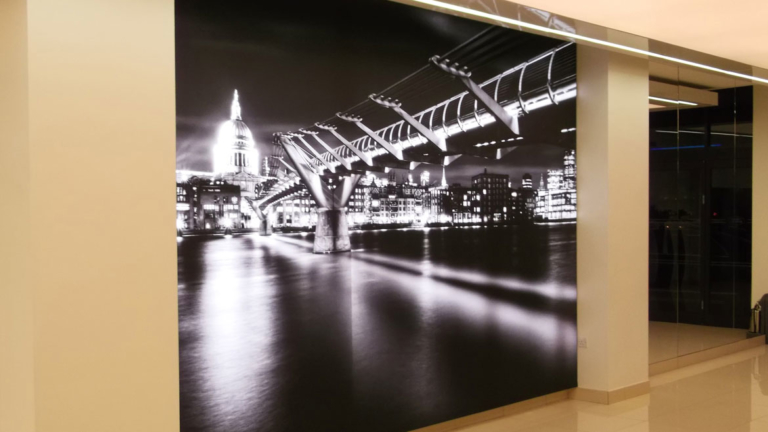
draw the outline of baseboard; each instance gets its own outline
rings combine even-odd
[[[572,389],[562,391],[504,406],[490,410],[455,419],[411,431],[412,432],[446,432],[451,431],[468,426],[504,417],[518,414],[550,404],[562,401],[567,400]]]
[[[582,388],[576,388],[571,390],[569,394],[570,398],[576,400],[607,405],[619,402],[649,393],[650,389],[650,381],[644,382],[613,390],[607,391]]]
[[[763,335],[733,343],[693,353],[649,365],[649,377],[684,367],[700,363],[737,352],[763,346],[766,342],[765,335]]]

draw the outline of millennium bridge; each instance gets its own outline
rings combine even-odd
[[[317,253],[350,251],[349,231],[345,208],[361,176],[368,172],[388,172],[393,169],[412,170],[422,164],[447,166],[462,156],[499,160],[521,146],[549,144],[573,146],[574,134],[563,134],[547,109],[561,104],[576,103],[576,48],[572,42],[551,41],[552,48],[536,53],[530,38],[521,38],[519,33],[493,26],[449,52],[428,58],[423,67],[385,89],[374,93],[356,105],[301,129],[274,134],[274,150],[269,162],[270,178],[257,188],[257,196],[249,201],[261,222],[261,235],[269,235],[272,230],[275,203],[307,191],[317,206],[317,221],[313,251]],[[504,65],[503,58],[520,58],[521,53],[532,53],[530,58],[515,65]]]

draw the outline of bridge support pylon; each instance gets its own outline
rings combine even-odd
[[[263,210],[256,205],[251,199],[245,198],[250,205],[257,217],[259,221],[259,234],[262,236],[268,236],[272,235],[273,231],[273,219],[274,211],[272,207],[270,206]]]
[[[268,236],[272,235],[273,231],[272,224],[269,216],[268,213],[264,219],[260,219],[259,234],[262,236]]]
[[[345,209],[317,209],[317,223],[313,248],[313,252],[319,254],[341,252],[346,252],[351,250],[347,217]]]
[[[317,206],[317,221],[313,251],[315,253],[321,254],[341,252],[349,252],[351,248],[346,208],[348,202],[360,178],[360,174],[352,174],[342,177],[334,184],[326,183],[320,176],[317,170],[310,161],[306,159],[288,137],[280,137],[281,143],[303,182]]]

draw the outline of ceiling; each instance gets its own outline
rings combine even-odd
[[[515,0],[515,3],[522,4],[579,20],[622,31],[755,66],[768,69],[768,26],[765,21],[768,16],[768,0],[738,0],[727,2],[719,0],[635,0],[622,2],[614,0]]]

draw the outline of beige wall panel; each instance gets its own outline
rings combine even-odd
[[[0,432],[30,432],[34,430],[34,368],[33,345],[34,338],[33,301],[33,292],[29,282],[28,264],[29,250],[29,184],[30,176],[28,134],[26,4],[25,0],[1,0],[0,5],[0,182],[3,186],[2,203],[0,210]]]
[[[174,8],[171,0],[28,0],[31,180],[31,238],[35,293],[35,387],[37,432],[178,431],[178,366],[174,186],[175,145]]]

